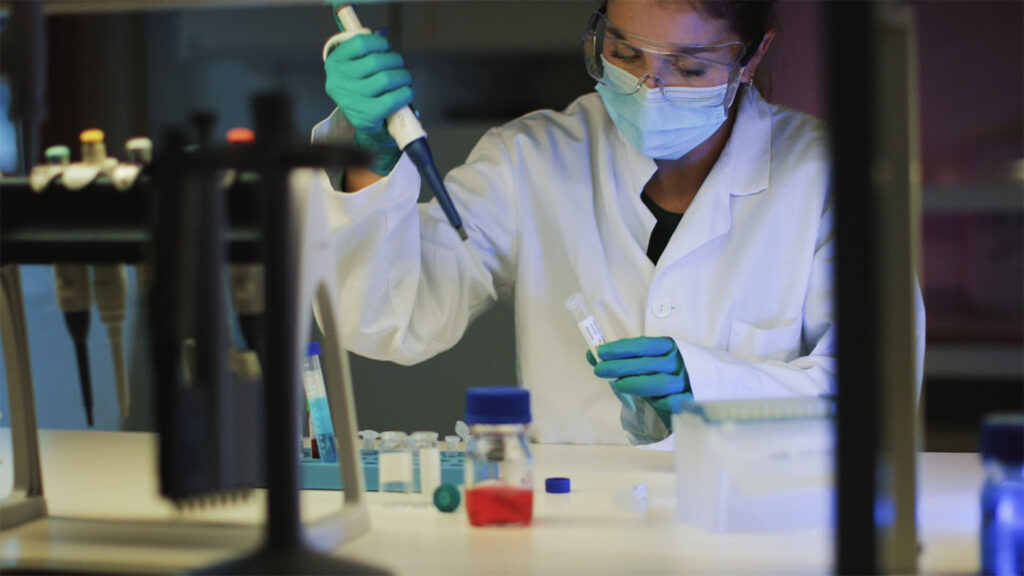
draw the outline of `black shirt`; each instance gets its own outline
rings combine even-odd
[[[683,217],[683,213],[677,213],[666,210],[657,205],[646,193],[642,191],[641,199],[655,217],[657,221],[651,233],[647,250],[647,254],[651,261],[656,265],[674,231]]]

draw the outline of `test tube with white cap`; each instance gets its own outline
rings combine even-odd
[[[601,345],[605,343],[604,337],[590,310],[584,297],[581,293],[577,293],[564,300],[564,306],[572,316],[580,332],[583,336],[595,360],[600,360],[596,349]]]

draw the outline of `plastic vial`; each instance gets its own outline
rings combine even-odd
[[[370,453],[377,454],[376,445],[377,438],[381,435],[379,433],[373,430],[363,430],[358,432],[358,435],[363,441],[361,452],[365,454]]]
[[[598,346],[604,344],[605,340],[601,331],[588,306],[584,297],[581,293],[576,293],[564,301],[564,306],[572,316],[578,327],[595,359],[600,359],[597,352]]]
[[[441,471],[440,450],[438,446],[438,433],[430,431],[418,431],[411,435],[413,447],[417,454],[419,465],[419,484],[421,493],[428,498],[432,499],[434,491],[441,485]]]
[[[527,441],[527,426],[531,420],[529,390],[512,387],[469,388],[466,398],[466,421],[469,425],[470,436],[466,451],[465,471],[466,507],[470,523],[475,526],[529,525],[532,519],[533,503],[533,463]]]
[[[445,452],[457,452],[459,447],[460,437],[456,435],[445,435]]]
[[[982,424],[980,436],[980,450],[986,474],[981,496],[981,519],[980,540],[982,573],[996,575],[1024,573],[1024,414],[1012,414],[1006,413],[987,416]]]
[[[413,491],[414,482],[413,469],[413,453],[406,433],[399,431],[384,431],[379,438],[379,481],[380,491],[405,493]]]
[[[328,403],[324,381],[319,359],[320,349],[318,342],[311,342],[308,346],[306,356],[303,361],[303,385],[310,408],[310,414],[317,447],[321,461],[329,463],[337,462],[337,452],[332,420]]]

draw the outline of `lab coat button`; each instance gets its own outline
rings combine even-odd
[[[652,304],[652,311],[655,316],[659,318],[664,318],[670,315],[672,308],[671,301],[666,298],[662,298],[655,300]]]

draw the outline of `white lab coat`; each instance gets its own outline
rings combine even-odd
[[[532,391],[533,437],[542,442],[623,444],[628,440],[619,422],[620,402],[585,360],[586,344],[563,305],[564,298],[582,291],[607,341],[644,335],[674,337],[682,354],[695,400],[831,394],[835,373],[835,337],[832,282],[834,238],[829,191],[829,156],[824,125],[810,116],[770,104],[751,89],[741,99],[731,137],[655,266],[645,253],[655,219],[639,196],[657,166],[620,137],[596,92],[580,97],[563,112],[540,110],[486,132],[463,165],[449,172],[445,182],[470,236],[463,244],[435,202],[416,206],[421,180],[412,162],[404,156],[388,176],[359,193],[334,195],[343,344],[357,354],[410,365],[456,345],[471,321],[501,296],[514,300],[519,383]],[[923,360],[923,305],[918,295],[919,363]]]

